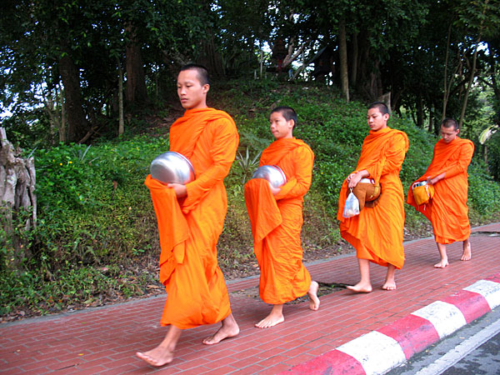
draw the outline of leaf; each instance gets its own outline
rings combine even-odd
[[[499,126],[497,125],[491,125],[482,131],[479,137],[479,141],[482,145],[483,144],[498,130]]]

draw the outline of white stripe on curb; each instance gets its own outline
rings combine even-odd
[[[464,288],[464,290],[481,294],[485,298],[489,305],[491,310],[495,308],[495,307],[500,306],[500,284],[496,282],[485,280],[481,280],[468,287]]]
[[[376,375],[386,373],[388,368],[393,368],[402,363],[406,362],[405,354],[397,341],[383,334],[376,331],[372,331],[337,348],[337,350],[341,351],[353,357],[361,363],[367,375]]]
[[[312,360],[296,366],[280,374],[305,375],[327,374],[345,374],[350,370],[349,374],[378,375],[384,374],[401,364],[408,362],[400,342],[378,331],[373,331],[352,340],[327,353]],[[436,301],[410,314],[424,319],[431,323],[441,340],[467,324],[464,314],[458,307],[451,303],[440,301]],[[463,289],[463,290],[481,295],[492,310],[500,305],[500,282],[487,280],[481,280]],[[409,335],[402,340],[406,346],[412,345],[412,341],[420,344],[420,332],[427,347],[438,338],[434,335],[433,339],[429,340],[432,335],[429,335],[429,324],[424,324],[420,327],[412,327]],[[474,311],[473,304],[478,302],[475,296],[466,301],[458,300],[457,303],[462,309]],[[336,352],[343,352],[342,356],[335,355]],[[500,273],[493,276],[498,280]],[[346,353],[350,359],[346,360],[344,356]],[[422,345],[417,345],[422,352]],[[483,307],[482,316],[486,313]],[[361,366],[363,373],[359,372]]]
[[[451,334],[466,324],[466,321],[461,311],[455,305],[440,301],[436,301],[427,306],[412,313],[412,315],[418,316],[431,322],[438,333],[441,339]]]

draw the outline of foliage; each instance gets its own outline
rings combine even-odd
[[[27,305],[41,313],[56,311],[77,301],[95,304],[108,293],[125,297],[142,294],[150,280],[148,276],[139,272],[132,276],[123,272],[121,265],[146,259],[157,259],[159,248],[156,220],[149,193],[143,182],[153,157],[168,150],[167,135],[123,137],[119,142],[103,140],[90,146],[74,144],[35,149],[34,153],[37,172],[38,228],[30,234],[32,256],[24,262],[25,269],[15,275],[6,270],[0,271],[0,292],[4,314]],[[225,181],[228,195],[228,212],[218,246],[220,264],[226,274],[244,277],[249,267],[255,273],[251,231],[244,201],[243,179],[247,179],[257,163],[259,152],[272,142],[268,121],[269,109],[278,105],[290,105],[298,112],[298,123],[294,135],[310,144],[315,154],[312,188],[305,198],[302,240],[306,253],[327,249],[332,256],[338,253],[341,243],[336,215],[340,187],[344,179],[356,166],[363,139],[368,133],[365,104],[357,102],[346,103],[339,99],[337,90],[312,83],[280,84],[275,81],[244,81],[225,83],[229,87],[239,88],[232,91],[214,90],[211,98],[213,107],[223,108],[234,116],[240,135],[240,154]],[[410,140],[410,147],[400,174],[406,194],[411,183],[424,173],[432,157],[432,151],[437,138],[416,126],[410,119],[392,115],[388,126],[407,132]],[[487,173],[484,164],[477,155],[469,170],[470,213],[476,223],[494,219],[500,208],[500,187]],[[405,234],[430,235],[428,220],[407,205]],[[116,265],[113,271],[103,272],[111,263]],[[6,249],[0,249],[0,256],[7,256]],[[134,277],[136,282],[123,282]]]
[[[57,312],[75,305],[96,306],[104,296],[112,294],[112,300],[120,295],[125,298],[142,295],[144,292],[138,284],[131,282],[130,277],[136,277],[125,272],[121,272],[119,268],[113,268],[110,275],[106,275],[103,271],[92,267],[85,267],[77,268],[69,267],[42,274],[35,272],[24,271],[20,273],[10,272],[0,273],[1,292],[0,297],[0,315],[5,315],[17,308],[29,308],[39,315]],[[153,282],[146,273],[140,275],[147,282]]]
[[[469,202],[475,211],[479,212],[485,217],[492,217],[498,213],[500,206],[500,187],[498,183],[494,181],[488,173],[485,164],[481,160],[475,159],[469,168]]]
[[[82,145],[60,145],[51,149],[37,150],[35,154],[37,166],[37,194],[40,211],[36,233],[38,257],[53,265],[62,264],[66,262],[92,264],[99,263],[102,258],[116,257],[142,250],[151,246],[142,226],[143,222],[154,222],[149,195],[143,184],[144,179],[148,172],[149,164],[154,157],[168,149],[168,145],[164,138],[152,139],[145,137],[138,137],[126,142],[108,143],[95,147],[86,147]]]

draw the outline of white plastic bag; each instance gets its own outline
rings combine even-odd
[[[359,207],[359,201],[355,195],[353,193],[351,188],[351,191],[346,200],[346,201],[343,213],[343,217],[346,218],[350,218],[354,216],[359,215],[360,212]]]

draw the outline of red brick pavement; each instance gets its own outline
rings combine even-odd
[[[179,342],[174,362],[160,369],[152,368],[134,356],[136,350],[144,351],[154,347],[163,339],[166,329],[158,325],[165,297],[158,297],[52,317],[31,319],[15,323],[5,324],[0,327],[0,374],[146,374],[150,373],[173,374],[275,374],[316,357],[368,332],[381,328],[437,300],[443,299],[479,280],[500,272],[500,263],[497,258],[500,247],[500,237],[490,235],[500,232],[500,224],[493,224],[474,229],[475,234],[471,237],[473,261],[461,262],[461,243],[450,245],[448,249],[451,265],[444,270],[434,269],[433,265],[438,259],[437,250],[432,238],[405,243],[406,263],[403,269],[397,272],[398,290],[391,292],[381,290],[386,269],[372,264],[372,280],[375,290],[369,294],[354,294],[345,289],[322,297],[320,310],[316,312],[309,311],[307,302],[285,306],[286,322],[267,330],[254,329],[253,324],[269,312],[270,306],[241,293],[231,295],[233,312],[241,328],[240,335],[214,346],[201,345],[202,339],[215,331],[218,325],[186,330]],[[356,257],[350,255],[338,257],[308,265],[314,279],[326,283],[355,284],[359,277]],[[258,277],[229,282],[230,293],[258,286]]]

